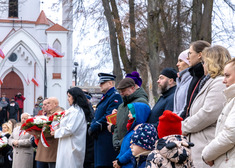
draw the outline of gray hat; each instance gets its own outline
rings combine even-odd
[[[115,80],[116,76],[111,74],[103,73],[99,73],[98,75],[100,79],[99,78],[99,83],[104,83],[104,82],[112,80],[113,82]]]
[[[125,78],[120,81],[117,87],[118,90],[124,89],[132,86],[135,86],[135,81],[131,78],[127,77],[129,78]]]

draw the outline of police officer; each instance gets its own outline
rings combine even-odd
[[[99,80],[101,91],[103,95],[100,101],[97,105],[97,108],[95,112],[95,117],[91,124],[90,129],[89,127],[88,133],[95,138],[94,146],[95,168],[112,168],[112,162],[116,157],[118,153],[115,152],[112,143],[112,135],[107,129],[107,123],[106,116],[110,114],[111,114],[113,109],[117,109],[120,104],[122,103],[122,99],[120,95],[114,87],[115,85],[115,80],[116,76],[111,74],[103,73],[99,73],[98,75],[100,79]]]

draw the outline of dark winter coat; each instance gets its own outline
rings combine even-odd
[[[155,148],[148,156],[146,162],[146,168],[194,168],[193,163],[191,159],[191,155],[190,148],[193,144],[187,141],[186,137],[185,137],[181,135],[170,135],[158,140],[155,144]]]
[[[99,103],[97,104],[97,108],[95,112],[95,117],[90,126],[89,131],[93,137],[95,137],[94,145],[95,167],[102,166],[112,166],[112,161],[116,159],[117,153],[114,151],[112,143],[112,135],[107,129],[107,123],[106,116],[110,114],[111,114],[113,109],[117,109],[120,104],[122,103],[122,99],[120,95],[116,90],[115,88],[111,88],[101,99]]]
[[[9,118],[7,119],[15,119],[17,122],[17,116],[19,108],[18,103],[16,102],[14,102],[14,106],[11,102],[8,106],[8,107],[7,111],[9,112]]]
[[[113,145],[114,147],[118,147],[120,148],[122,142],[125,135],[127,131],[126,124],[127,126],[129,110],[127,106],[127,104],[128,104],[136,102],[141,102],[147,104],[148,104],[148,96],[144,90],[143,88],[138,88],[134,93],[128,96],[123,97],[123,102],[118,108],[117,119],[116,124],[114,129],[113,140]]]
[[[159,122],[159,118],[163,113],[166,109],[167,110],[173,111],[174,99],[174,95],[176,87],[175,85],[174,87],[172,87],[162,94],[162,95],[152,109],[151,112],[149,119],[148,118],[148,123],[150,123],[154,125],[157,130],[157,128]]]
[[[146,164],[146,162],[148,155],[151,151],[145,151],[147,152],[142,153],[137,156],[132,158],[132,162],[133,168],[145,168]]]
[[[189,113],[188,114],[187,111],[189,112],[190,110],[191,105],[192,103],[199,91],[199,84],[201,79],[204,75],[204,71],[203,66],[200,62],[189,69],[190,74],[192,77],[192,79],[189,86],[187,96],[187,100],[186,105],[184,110],[181,114],[180,117],[182,117],[184,119],[188,117]],[[198,86],[197,84],[198,82]],[[195,89],[195,91],[193,90]],[[194,93],[192,92],[194,91]],[[192,95],[192,99],[191,97]],[[190,100],[191,98],[191,102]],[[193,93],[193,96],[192,94]]]
[[[150,110],[151,110],[149,106],[143,103],[137,102],[135,103],[131,103],[134,105],[136,117],[135,120],[132,125],[130,129],[127,133],[123,139],[123,140],[120,151],[119,155],[117,156],[118,162],[119,163],[121,164],[122,168],[133,168],[131,160],[133,155],[132,154],[130,147],[131,145],[131,137],[134,132],[134,130],[133,130],[138,124],[145,123],[147,120],[150,114]]]

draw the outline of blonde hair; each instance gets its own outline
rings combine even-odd
[[[12,132],[12,125],[7,122],[5,123],[4,124],[3,122],[2,127],[5,126],[8,128],[8,131],[7,131],[10,135]]]
[[[205,65],[207,69],[207,71],[210,75],[213,78],[217,77],[217,76],[225,74],[223,72],[226,62],[229,62],[227,61],[231,60],[231,56],[228,50],[222,46],[216,45],[214,46],[205,48],[202,53],[202,57],[205,63]]]

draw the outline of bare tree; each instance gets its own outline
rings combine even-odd
[[[192,13],[192,19],[191,40],[193,41],[200,40],[204,40],[209,42],[210,44],[212,40],[212,16],[213,4],[213,0],[193,0]]]

